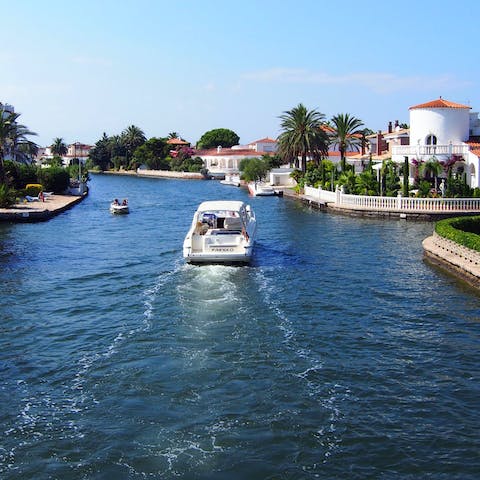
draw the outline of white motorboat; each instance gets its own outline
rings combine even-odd
[[[110,212],[113,214],[128,214],[129,212],[129,208],[127,199],[123,200],[121,204],[115,199],[110,205]]]
[[[237,174],[225,174],[225,179],[220,181],[221,184],[234,186],[239,187],[241,183],[240,182],[240,176]]]
[[[258,182],[249,182],[248,185],[248,190],[252,196],[283,196],[283,191],[279,190],[275,190],[272,186],[264,183]]]
[[[191,227],[185,238],[183,246],[183,256],[188,263],[249,263],[252,257],[256,233],[256,220],[255,215],[250,206],[241,201],[207,201],[200,204],[194,214]]]

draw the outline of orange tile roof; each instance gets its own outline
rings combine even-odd
[[[472,153],[478,156],[480,156],[480,142],[470,140],[466,142],[469,146]]]
[[[189,142],[186,141],[182,139],[178,138],[172,138],[167,141],[167,144],[182,145],[189,145]]]
[[[415,109],[428,108],[444,108],[467,109],[471,109],[471,107],[464,105],[445,100],[440,97],[440,98],[429,102],[410,107],[409,110]]]
[[[328,154],[329,157],[340,157],[340,152],[337,150],[333,151],[329,151]],[[345,152],[345,156],[348,157],[352,157],[358,155],[358,152],[354,152],[348,151],[349,152]]]
[[[251,142],[249,145],[251,145],[259,143],[277,143],[277,141],[268,137],[265,138]]]

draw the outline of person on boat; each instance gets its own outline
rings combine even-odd
[[[38,195],[38,197],[40,201],[45,202],[45,198],[43,192],[44,191],[40,191]]]
[[[117,198],[115,198],[113,202],[113,205],[117,206],[118,204],[119,206],[119,202]]]
[[[127,199],[123,199],[122,204],[122,206],[127,206],[128,204],[128,203]]]

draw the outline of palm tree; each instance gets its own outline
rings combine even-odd
[[[28,141],[22,141],[18,143],[17,160],[22,163],[29,164],[33,162],[33,158],[38,154],[39,147],[35,142],[27,140]]]
[[[301,103],[289,111],[285,111],[280,117],[283,131],[278,138],[279,150],[279,154],[285,162],[294,160],[296,169],[299,167],[299,156],[301,159],[301,169],[305,173],[307,158],[309,156],[318,160],[321,156],[328,154],[328,139],[326,133],[320,128],[325,119],[325,115],[315,110],[310,111]]]
[[[173,131],[175,132],[170,132],[168,135],[168,139],[173,139],[180,138],[179,134],[178,133],[178,132]]]
[[[433,156],[428,160],[424,163],[421,164],[420,168],[420,172],[426,180],[434,178],[434,183],[435,191],[437,188],[437,182],[438,176],[443,172],[443,167],[436,157]]]
[[[124,130],[121,135],[123,145],[129,158],[132,158],[134,152],[136,148],[144,144],[146,140],[146,137],[143,131],[139,128],[133,125],[131,125]]]
[[[337,146],[340,152],[341,160],[341,170],[345,172],[346,166],[346,153],[348,149],[354,147],[357,151],[361,144],[362,132],[361,128],[364,124],[361,120],[347,114],[339,114],[331,118],[333,132],[329,135],[333,144]]]
[[[68,150],[68,148],[63,139],[63,138],[58,137],[53,139],[53,143],[50,147],[51,151],[52,154],[61,157],[67,154]]]
[[[26,137],[30,135],[37,135],[25,126],[17,123],[20,114],[4,110],[4,108],[0,108],[0,184],[5,182],[5,177],[4,160],[6,155],[9,154],[15,159],[19,150],[19,146],[28,141]]]

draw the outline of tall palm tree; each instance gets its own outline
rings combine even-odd
[[[33,162],[33,158],[38,154],[39,148],[35,142],[27,140],[28,141],[22,141],[18,143],[17,160],[22,163],[29,164]]]
[[[332,117],[331,123],[333,131],[330,135],[332,143],[337,146],[340,152],[341,160],[341,170],[345,172],[346,166],[346,153],[348,149],[354,147],[357,151],[361,144],[362,132],[361,128],[364,124],[361,120],[348,114],[339,114]]]
[[[138,127],[131,125],[124,130],[121,135],[123,143],[130,157],[132,156],[135,149],[145,143],[146,137],[143,131]]]
[[[63,139],[63,138],[58,137],[53,139],[53,142],[51,146],[50,145],[51,153],[54,155],[62,157],[62,156],[67,154],[68,150],[68,148]]]
[[[5,178],[4,159],[7,154],[11,156],[15,159],[19,149],[19,145],[27,141],[27,136],[36,134],[23,125],[17,123],[20,114],[4,110],[4,108],[0,108],[0,184],[5,182]]]
[[[317,159],[328,153],[328,139],[326,133],[320,128],[324,121],[325,115],[315,110],[309,111],[304,105],[300,103],[290,111],[286,111],[280,116],[283,132],[278,136],[279,154],[285,162],[294,160],[297,169],[299,166],[299,156],[301,159],[301,168],[304,173],[306,168],[307,157],[315,158]]]

